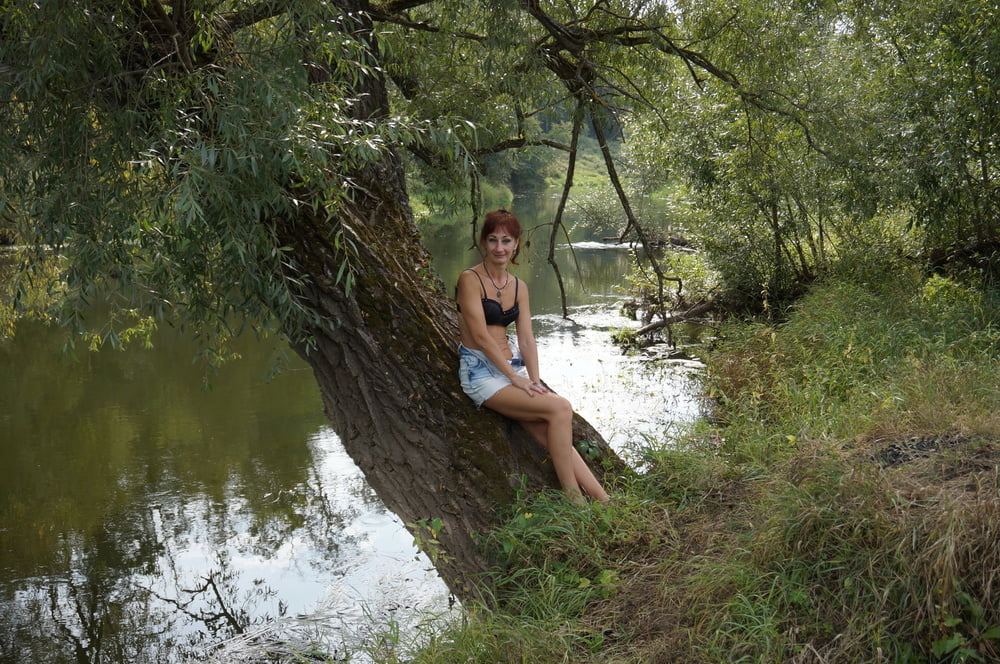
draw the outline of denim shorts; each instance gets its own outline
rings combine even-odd
[[[461,385],[464,391],[475,403],[478,408],[501,389],[511,384],[510,379],[499,370],[488,358],[484,353],[478,350],[470,349],[460,344],[459,348],[460,364],[459,370]],[[510,343],[514,358],[508,361],[517,374],[528,378],[527,372],[519,352],[515,345]]]

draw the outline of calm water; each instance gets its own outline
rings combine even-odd
[[[350,651],[363,638],[370,618],[408,625],[425,613],[449,612],[448,592],[394,515],[388,514],[344,452],[325,419],[312,375],[296,358],[285,358],[291,368],[266,380],[283,355],[278,342],[240,340],[241,358],[209,378],[192,360],[194,347],[168,330],[159,333],[154,351],[136,348],[60,357],[60,334],[34,324],[24,324],[12,342],[0,343],[0,662],[19,664],[58,662],[182,662],[200,658],[212,643],[240,643],[254,635],[281,633],[316,642],[329,653]],[[548,231],[541,231],[517,273],[530,282],[544,376],[623,453],[646,436],[661,439],[675,427],[699,416],[690,377],[697,367],[681,362],[651,368],[639,358],[622,356],[609,341],[610,331],[635,324],[620,317],[618,285],[628,270],[628,250],[583,243],[576,250],[582,271],[571,270],[566,248],[560,249],[569,292],[570,320],[564,320],[551,269],[531,253],[542,250]],[[460,270],[474,263],[466,222],[425,227],[425,239],[450,290]]]

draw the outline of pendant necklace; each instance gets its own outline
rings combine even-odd
[[[501,292],[508,286],[510,275],[508,271],[505,281],[502,287],[498,286],[490,274],[489,271],[484,269],[492,285],[497,289],[496,293],[498,301],[502,300],[503,293]]]

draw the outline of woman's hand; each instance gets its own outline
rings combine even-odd
[[[531,398],[537,394],[544,394],[549,392],[548,388],[540,382],[534,381],[519,375],[518,375],[512,380],[512,384],[516,387],[525,391]]]

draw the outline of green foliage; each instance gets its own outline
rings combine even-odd
[[[172,42],[145,24],[155,7],[114,2],[98,11],[73,1],[28,11],[13,5],[2,13],[5,67],[3,121],[12,129],[0,141],[3,195],[0,199],[0,228],[31,246],[57,247],[67,259],[49,290],[68,305],[59,315],[82,328],[81,310],[100,293],[113,307],[162,318],[169,311],[219,332],[237,315],[256,327],[275,314],[294,329],[310,317],[298,305],[290,255],[280,237],[280,218],[306,208],[323,216],[350,190],[351,173],[399,146],[407,146],[412,181],[421,180],[430,206],[452,206],[479,196],[466,178],[527,186],[560,181],[564,158],[537,144],[543,139],[565,141],[576,101],[555,73],[581,57],[594,66],[608,129],[626,141],[618,157],[633,195],[669,192],[663,208],[639,213],[645,227],[694,233],[724,285],[723,295],[733,307],[781,306],[827,268],[846,245],[874,234],[898,214],[924,224],[933,247],[970,247],[984,276],[993,278],[996,207],[997,66],[996,8],[973,2],[872,4],[814,3],[677,3],[585,11],[572,3],[539,5],[551,22],[563,22],[588,38],[579,55],[561,50],[547,24],[514,3],[426,5],[377,26],[375,50],[355,36],[355,18],[321,3],[302,1],[257,22],[221,21],[209,11],[191,13],[192,26]],[[593,194],[576,199],[582,223],[609,237],[626,228],[610,191],[584,174],[604,169],[594,149],[584,149],[579,181]],[[356,84],[384,72],[390,83],[391,120],[352,121]],[[351,228],[330,226],[329,235],[342,252],[340,278],[351,280]],[[30,258],[14,293],[22,301],[28,281],[43,280],[40,253]]]
[[[44,284],[52,296],[52,313],[79,332],[90,326],[83,312],[96,301],[105,300],[113,320],[126,320],[118,312],[138,311],[141,319],[181,318],[210,340],[228,337],[232,321],[261,329],[277,316],[291,335],[311,318],[300,306],[288,248],[279,240],[281,219],[307,207],[318,212],[341,198],[349,170],[379,158],[396,127],[354,122],[348,115],[343,77],[322,88],[310,88],[300,59],[304,48],[315,48],[350,81],[367,70],[365,55],[360,43],[342,39],[335,50],[304,3],[300,8],[301,26],[281,19],[253,24],[233,34],[217,34],[213,14],[198,14],[195,29],[170,57],[151,61],[141,42],[144,18],[133,3],[94,12],[77,3],[58,3],[30,13],[4,11],[5,38],[0,61],[21,63],[4,80],[4,122],[17,129],[3,143],[4,215],[17,223],[19,239],[38,251],[27,256],[14,282],[14,306],[25,309],[28,288]],[[331,240],[342,249],[345,268],[349,259],[349,228],[331,228]],[[97,332],[105,343],[116,344],[123,331],[117,325]],[[235,60],[223,40],[235,41],[241,55]],[[350,272],[342,268],[340,278],[349,288]],[[59,260],[50,257],[42,247],[57,249]]]
[[[942,411],[950,413],[950,426],[968,433],[991,433],[995,428],[996,391],[980,387],[993,384],[996,362],[985,361],[999,340],[996,325],[1000,312],[984,304],[981,294],[938,276],[925,279],[914,270],[890,263],[883,268],[882,281],[865,284],[839,283],[813,291],[793,310],[789,322],[780,326],[750,325],[730,336],[710,362],[707,385],[720,404],[720,417],[738,423],[726,434],[735,440],[745,435],[767,444],[755,453],[762,459],[774,459],[800,439],[848,439],[880,429],[934,429],[947,425],[939,418]]]
[[[407,524],[410,531],[414,533],[414,545],[423,552],[436,564],[445,559],[447,555],[444,551],[438,538],[444,524],[441,518],[436,517],[432,519],[421,519],[414,523]]]
[[[420,193],[431,198],[430,205],[468,203],[469,190],[468,175],[473,170],[481,180],[507,186],[512,180],[534,188],[542,184],[562,158],[546,148],[528,147],[523,150],[494,150],[494,146],[507,140],[522,141],[527,147],[544,137],[557,139],[568,133],[561,125],[568,116],[560,88],[554,86],[544,70],[531,61],[531,40],[541,32],[511,7],[481,7],[472,12],[465,3],[437,3],[413,9],[412,19],[434,25],[434,30],[412,30],[406,25],[385,24],[379,35],[393,89],[393,111],[401,117],[433,119],[418,143],[410,144],[411,168],[421,181]],[[501,31],[492,29],[499,24],[509,28]]]
[[[630,156],[642,181],[673,185],[669,190],[675,208],[687,210],[687,225],[721,277],[724,299],[733,309],[789,301],[830,261],[846,229],[869,220],[857,215],[844,197],[850,176],[836,150],[844,143],[840,135],[829,135],[830,144],[822,143],[835,117],[848,126],[852,107],[837,98],[852,81],[843,79],[843,68],[855,66],[836,29],[837,9],[823,5],[807,10],[797,5],[763,2],[742,5],[736,13],[727,5],[682,3],[679,15],[688,33],[707,36],[705,56],[731,77],[691,80],[676,70],[659,90],[660,107],[668,109],[668,114],[638,114],[630,122]]]
[[[519,506],[507,523],[490,535],[487,546],[500,554],[502,566],[496,574],[497,598],[506,612],[536,619],[553,620],[578,616],[591,601],[614,594],[617,583],[612,561],[607,558],[608,552],[631,536],[633,523],[618,508],[594,503],[571,510],[563,496],[542,494]]]
[[[712,270],[703,253],[693,252],[671,251],[667,248],[661,257],[661,262],[665,271],[679,281],[668,284],[671,288],[665,300],[672,305],[677,306],[694,302],[700,297],[715,290],[719,285],[720,276]],[[628,291],[641,301],[653,302],[657,296],[658,285],[653,274],[637,265],[627,277]]]
[[[667,213],[642,215],[645,226],[693,231],[722,281],[725,296],[733,307],[780,306],[826,269],[847,243],[872,235],[898,213],[922,224],[933,247],[966,247],[978,256],[983,276],[995,278],[998,49],[995,7],[976,2],[845,3],[708,2],[584,9],[571,3],[538,5],[548,23],[514,3],[434,3],[377,25],[374,49],[356,34],[354,18],[325,4],[303,0],[260,20],[243,22],[205,10],[190,14],[193,24],[173,41],[148,25],[171,19],[172,6],[151,20],[160,4],[109,3],[98,11],[79,2],[57,3],[30,11],[16,4],[3,10],[4,125],[13,128],[1,140],[0,229],[32,246],[57,247],[68,260],[50,290],[68,304],[61,316],[82,327],[79,311],[99,293],[109,294],[111,307],[161,317],[169,309],[209,329],[223,329],[236,312],[254,326],[275,313],[294,327],[310,315],[299,307],[278,220],[304,207],[327,211],[350,190],[351,172],[381,158],[388,146],[406,146],[432,206],[452,205],[478,195],[466,178],[525,185],[559,181],[564,161],[538,144],[543,138],[565,141],[576,101],[555,73],[579,60],[593,65],[609,130],[626,141],[619,158],[633,194],[668,191]],[[352,121],[353,87],[383,72],[389,77],[392,120]],[[610,192],[584,176],[579,181],[596,194],[577,199],[584,221],[603,234],[616,235],[626,227]],[[548,28],[561,22],[589,38],[578,53],[568,53]],[[328,229],[342,251],[341,279],[350,279],[350,227]],[[22,300],[27,281],[45,278],[27,269],[14,292]],[[581,157],[601,165],[595,150],[584,149]]]
[[[891,12],[862,12],[858,21],[864,21],[866,41],[874,34],[878,40],[893,46],[895,58],[882,61],[873,80],[880,86],[879,94],[892,96],[894,103],[886,106],[889,140],[880,146],[872,146],[893,168],[885,176],[901,197],[913,203],[916,220],[929,228],[932,246],[996,242],[1000,229],[997,224],[1000,195],[996,182],[1000,152],[996,138],[1000,130],[1000,113],[997,109],[997,91],[1000,80],[1000,42],[995,26],[1000,18],[996,4],[967,1],[942,3],[903,3]]]
[[[675,19],[693,41],[701,40],[701,52],[723,75],[710,77],[690,76],[679,66],[656,70],[656,85],[642,86],[655,101],[653,113],[638,105],[626,119],[630,173],[637,182],[669,185],[675,204],[691,204],[698,212],[687,225],[722,278],[722,299],[734,308],[780,307],[796,297],[843,252],[895,226],[899,217],[928,231],[915,238],[952,261],[967,261],[978,278],[996,282],[997,190],[997,56],[996,7],[975,3],[773,3],[743,3],[736,10],[728,3],[679,3]]]
[[[987,642],[1000,640],[1000,626],[988,623],[987,612],[976,599],[966,592],[957,593],[958,607],[961,611],[961,616],[948,616],[941,618],[942,625],[953,630],[951,634],[943,637],[932,644],[932,654],[942,662],[979,662],[986,661],[981,653],[991,645]]]

